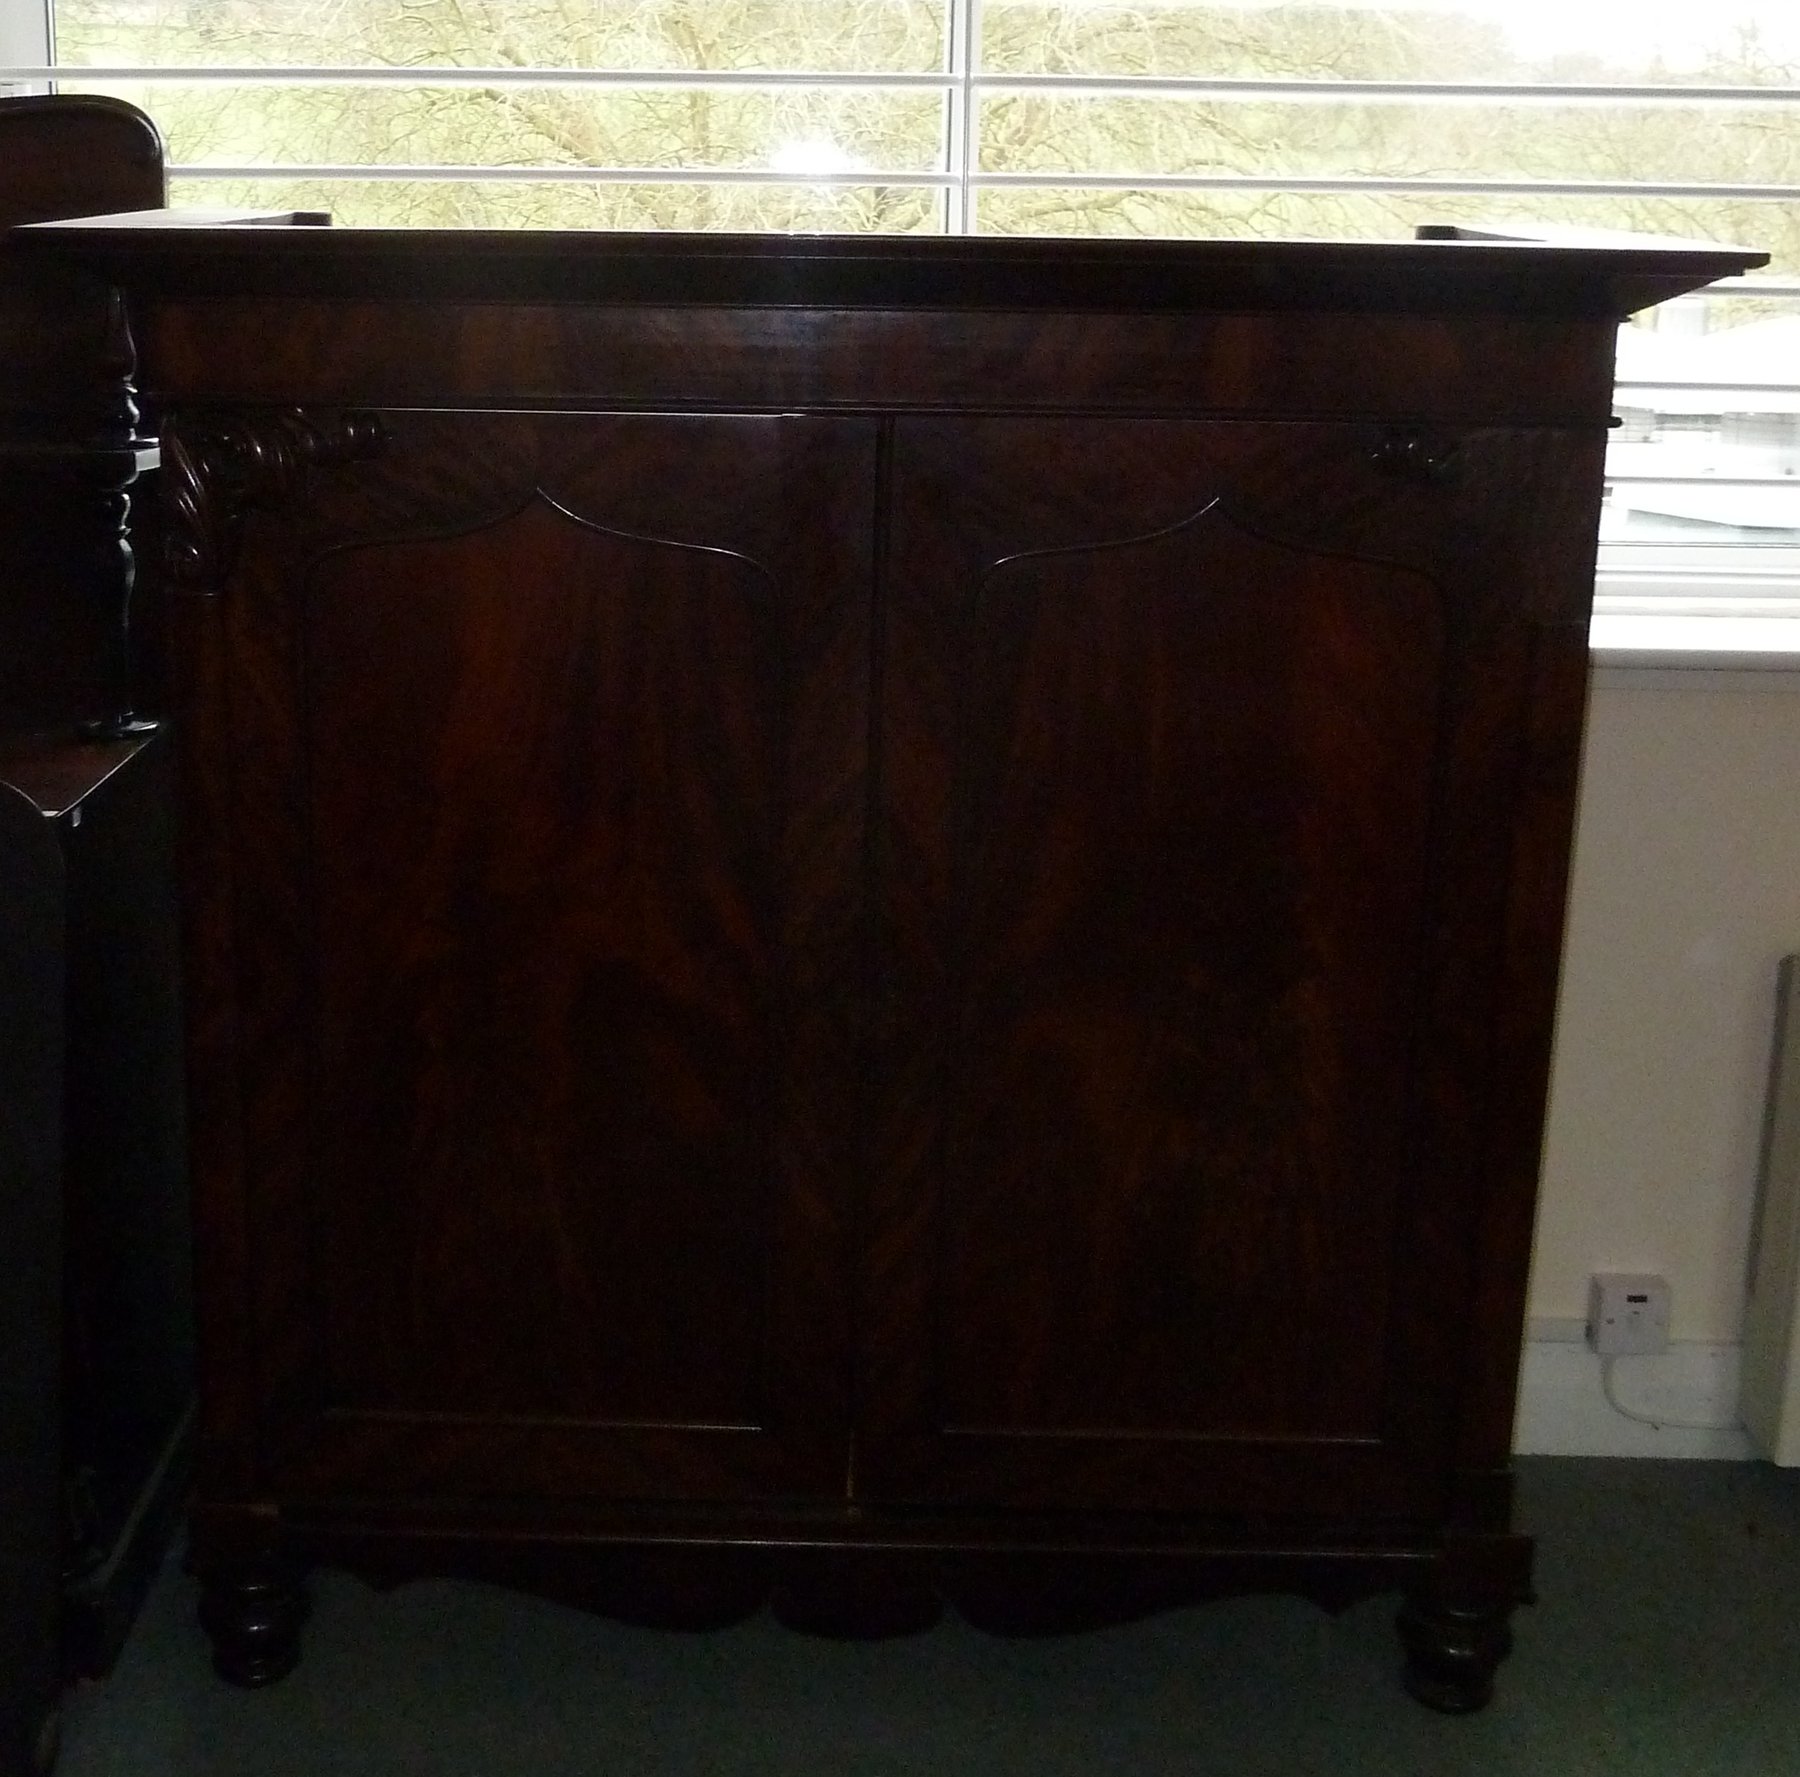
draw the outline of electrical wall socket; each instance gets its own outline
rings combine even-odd
[[[1657,1354],[1667,1351],[1670,1337],[1670,1287],[1666,1278],[1653,1274],[1598,1273],[1591,1276],[1586,1333],[1589,1346],[1601,1356]]]

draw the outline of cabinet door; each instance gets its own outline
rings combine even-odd
[[[1583,499],[1593,493],[1590,446],[1496,434],[1469,438],[1439,474],[1357,426],[1002,419],[901,422],[894,441],[879,713],[880,925],[887,974],[864,1291],[857,1487],[869,1499],[1043,1508],[1128,1507],[1381,1519],[1441,1509],[1494,1182],[1485,1149],[1535,603],[1563,570],[1532,562],[1529,525],[1556,537],[1559,469]]]
[[[848,1343],[839,1181],[846,1169],[850,1004],[864,810],[873,429],[863,423],[743,417],[389,415],[378,461],[316,471],[296,497],[251,518],[239,564],[215,606],[199,608],[187,651],[209,1255],[209,1410],[213,1435],[285,1497],[383,1493],[724,1499],[843,1490]],[[248,436],[294,422],[236,416],[216,453],[249,462]]]

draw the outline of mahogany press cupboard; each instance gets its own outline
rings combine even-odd
[[[1288,1587],[1334,1603],[1397,1586],[1411,1688],[1439,1708],[1479,1706],[1528,1590],[1530,1541],[1510,1527],[1508,1457],[1585,682],[1585,644],[1616,324],[1625,313],[1760,261],[1730,249],[1442,237],[1380,244],[379,233],[112,223],[37,232],[127,291],[165,459],[180,750],[205,1404],[194,1552],[221,1671],[244,1684],[277,1679],[297,1658],[304,1563],[495,1577],[648,1621],[722,1623],[767,1602],[797,1626],[870,1634],[926,1624],[944,1603],[1004,1631],[1095,1622],[1224,1590]]]

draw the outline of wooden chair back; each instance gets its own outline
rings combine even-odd
[[[168,201],[163,144],[155,124],[139,109],[119,100],[91,94],[0,99],[0,226],[161,207]]]

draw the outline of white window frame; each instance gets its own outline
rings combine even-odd
[[[1153,97],[1202,96],[1215,100],[1325,97],[1362,103],[1427,99],[1589,103],[1794,105],[1800,118],[1800,89],[1602,85],[1537,88],[1493,84],[984,75],[978,66],[982,0],[945,0],[949,24],[943,68],[933,73],[728,73],[432,68],[81,68],[82,80],[441,85],[576,85],[631,89],[710,87],[741,90],[799,86],[867,91],[937,91],[946,99],[944,157],[936,170],[819,172],[760,169],[281,166],[170,165],[171,177],[558,180],[709,184],[898,185],[942,190],[948,233],[977,229],[981,191],[1004,188],[1367,192],[1489,196],[1501,216],[1535,196],[1648,195],[1800,203],[1800,186],[1467,179],[985,173],[978,165],[978,111],[984,96],[1018,92]],[[1800,547],[1764,552],[1750,546],[1639,545],[1603,548],[1597,586],[1595,642],[1626,654],[1742,655],[1759,661],[1790,655],[1800,668]],[[0,93],[54,90],[54,0],[0,0]],[[1800,285],[1739,278],[1723,286],[1800,300]]]

